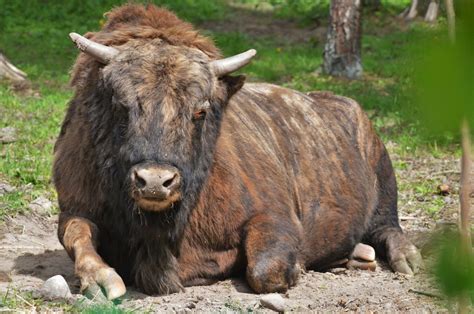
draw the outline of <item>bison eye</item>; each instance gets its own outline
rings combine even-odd
[[[204,118],[205,118],[206,114],[206,110],[205,109],[201,109],[196,111],[193,113],[193,119],[196,120],[200,120]]]
[[[208,100],[206,100],[198,106],[195,107],[195,110],[193,114],[193,119],[196,120],[201,120],[204,118],[205,118],[207,111],[210,107],[210,104]]]

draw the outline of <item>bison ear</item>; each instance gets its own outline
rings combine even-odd
[[[238,90],[240,90],[243,85],[245,81],[246,77],[245,75],[233,76],[226,75],[226,76],[221,77],[220,80],[223,81],[226,87],[227,91],[227,97],[228,99],[234,95]]]

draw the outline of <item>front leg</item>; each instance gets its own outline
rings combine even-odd
[[[94,295],[100,291],[100,287],[104,289],[107,297],[110,300],[117,298],[125,294],[126,290],[124,283],[120,276],[116,273],[114,269],[108,266],[97,253],[96,248],[98,240],[98,229],[96,225],[89,220],[81,217],[72,216],[62,213],[59,219],[58,236],[60,241],[65,248],[68,254],[75,262],[75,274],[80,278],[81,284],[81,292],[85,294],[90,294]]]
[[[302,237],[301,230],[298,226],[297,222],[283,215],[260,213],[253,217],[247,224],[246,233],[245,247],[248,264],[246,274],[247,280],[252,289],[259,293],[284,292],[292,286],[296,284],[301,269],[298,262],[299,254],[299,249]]]

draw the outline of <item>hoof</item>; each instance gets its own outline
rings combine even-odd
[[[124,283],[120,276],[116,273],[114,269],[110,268],[102,268],[96,272],[93,277],[81,278],[81,292],[89,298],[99,300],[104,299],[113,300],[122,296],[126,293],[126,288]]]

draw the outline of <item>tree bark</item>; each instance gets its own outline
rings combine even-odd
[[[23,91],[26,90],[30,90],[31,86],[26,74],[13,65],[1,52],[0,55],[0,80],[7,80],[11,84],[15,90],[19,90]]]
[[[462,247],[466,256],[471,256],[472,252],[472,244],[470,228],[471,210],[470,206],[471,180],[471,168],[472,164],[471,153],[471,143],[469,126],[467,120],[464,120],[461,127],[462,154],[461,163],[461,178],[460,201],[460,227]],[[460,296],[459,301],[459,307],[458,309],[459,313],[469,313],[470,299],[469,295],[466,291],[465,295]]]
[[[455,39],[455,13],[454,9],[453,0],[445,0],[445,3],[447,14],[448,25],[449,37],[452,43],[454,43]]]
[[[432,10],[436,9],[436,17],[432,20],[434,21],[437,16],[437,12],[439,8],[439,0],[412,0],[410,6],[405,9],[399,16],[399,18],[402,18],[408,21],[415,19],[420,13],[425,12],[425,20],[428,16],[430,19],[435,11],[430,11],[430,7]]]
[[[435,0],[432,0],[429,5],[424,18],[426,22],[430,22],[431,23],[435,22],[438,16],[439,7],[439,3]]]
[[[418,12],[418,5],[419,1],[417,0],[412,0],[410,8],[407,15],[406,15],[405,19],[409,20],[413,19],[417,16]]]
[[[330,7],[330,20],[326,44],[323,55],[324,60],[323,71],[327,74],[335,76],[342,76],[351,79],[358,79],[362,74],[362,69],[360,53],[361,51],[361,0],[332,0]]]

